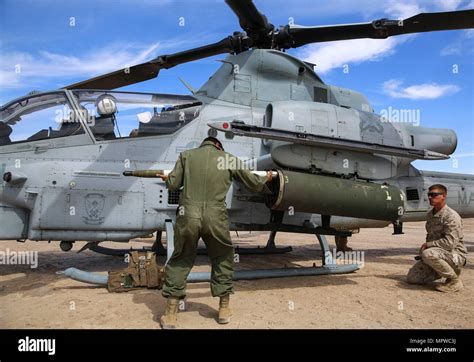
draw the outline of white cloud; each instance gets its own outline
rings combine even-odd
[[[395,53],[397,47],[408,39],[416,38],[417,34],[413,34],[400,37],[395,37],[382,40],[376,39],[360,39],[332,42],[310,44],[295,53],[301,58],[317,65],[316,69],[318,73],[326,73],[333,69],[338,68],[346,64],[355,64],[367,61],[375,61]],[[377,8],[379,12],[384,12],[389,19],[405,19],[417,14],[424,12],[441,11],[449,11],[457,9],[462,4],[462,0],[431,1],[425,0],[409,0],[401,3],[397,0],[390,0],[387,2],[383,2],[383,8]],[[448,47],[444,50],[444,55],[457,53],[459,48],[454,46]],[[360,11],[363,9],[371,10],[369,5],[362,1]]]
[[[165,54],[170,50],[174,51],[180,48],[188,48],[194,45],[198,41],[202,41],[202,38],[187,39],[182,36],[162,42],[157,42],[150,45],[135,43],[114,43],[101,48],[93,48],[86,52],[77,50],[80,56],[56,53],[45,50],[41,50],[36,53],[18,52],[2,52],[0,59],[0,89],[25,88],[42,87],[45,83],[51,88],[51,82],[58,82],[58,87],[67,85],[69,79],[85,78],[85,79],[121,69],[148,61],[161,54]]]
[[[339,68],[347,64],[356,64],[368,61],[377,61],[384,57],[392,55],[396,52],[396,47],[414,35],[408,35],[401,37],[393,37],[385,39],[359,39],[339,41],[323,43],[317,43],[308,45],[297,52],[297,56],[309,62],[316,64],[316,72],[324,74],[335,68]],[[395,0],[391,0],[386,3],[378,10],[384,12],[390,19],[404,19],[424,11],[424,8],[419,5],[417,1],[410,1],[402,3]],[[371,7],[363,3],[359,6]]]
[[[268,2],[262,1],[257,1],[256,5],[259,10],[268,15],[270,14],[265,7],[271,6],[275,14],[286,21],[288,17],[292,17],[296,23],[303,25],[300,19],[305,19],[310,22],[306,25],[313,25],[332,17],[352,15],[356,15],[364,19],[372,18],[378,13],[382,12],[385,6],[384,2],[371,0],[336,0],[326,1],[304,0],[298,0],[294,6],[288,6],[288,0],[273,0]],[[274,23],[274,25],[282,25],[285,23]],[[272,16],[270,21],[276,18]]]
[[[301,18],[313,20],[314,19],[327,19],[333,17],[348,16],[359,16],[361,21],[370,21],[384,16],[379,16],[385,13],[388,18],[393,19],[406,18],[424,12],[452,11],[460,8],[464,0],[387,0],[383,1],[365,0],[335,0],[327,1],[321,0],[317,1],[313,0],[298,0],[292,8],[288,9],[288,0],[272,0],[270,5],[276,8],[285,17],[293,17],[298,25]],[[256,4],[259,9],[264,8],[265,1],[261,1]],[[474,8],[474,1],[469,5],[462,6],[462,8]],[[303,25],[312,25],[316,24],[314,21]]]
[[[464,30],[464,35],[465,37],[470,39],[474,38],[474,29],[466,29],[468,30]]]
[[[440,54],[441,56],[456,55],[461,55],[462,53],[462,44],[459,42],[454,43],[450,44],[441,50]]]
[[[395,0],[390,0],[387,5],[385,9],[385,13],[392,16],[396,18],[407,18],[418,14],[424,12],[436,12],[453,11],[459,9],[464,0],[444,0],[440,1],[424,0],[406,0],[402,2]]]
[[[325,44],[313,44],[306,47],[300,54],[303,59],[312,63],[316,64],[316,71],[322,74],[326,73],[332,69],[341,67],[346,64],[380,60],[381,58],[392,54],[396,45],[402,41],[400,38],[389,38],[384,40],[368,39],[361,39],[349,40],[341,42],[333,42]]]
[[[15,72],[14,68],[13,70],[9,71],[0,70],[0,87],[3,88],[18,88],[22,86],[21,83],[20,79],[19,74],[15,73]]]
[[[392,0],[388,2],[385,13],[389,15],[395,19],[405,19],[420,13],[424,11],[424,10],[418,3],[414,1],[408,2],[401,2]]]
[[[474,38],[474,29],[467,29],[462,32],[460,36],[452,43],[443,48],[440,53],[441,56],[458,55],[462,55],[467,53],[472,54],[473,52],[472,41]]]
[[[442,11],[453,11],[459,8],[459,7],[463,2],[463,0],[445,0],[441,1],[435,1],[434,4],[437,10]]]
[[[403,18],[403,19],[425,12],[436,12],[453,11],[458,9],[463,2],[463,0],[452,0],[434,1],[430,0],[426,1],[419,1],[412,0],[401,2],[397,0],[390,0],[387,5],[385,9],[385,13],[395,18]]]
[[[383,87],[384,92],[394,98],[404,98],[417,100],[422,99],[434,99],[457,92],[461,89],[458,86],[449,84],[445,85],[434,83],[428,83],[416,85],[412,85],[407,87],[402,87],[403,81],[395,79],[392,79],[384,82]]]
[[[64,78],[87,77],[109,72],[149,60],[159,47],[160,43],[156,43],[146,47],[135,44],[114,44],[99,50],[95,49],[88,53],[81,56],[66,55],[44,51],[40,51],[36,54],[20,52],[3,53],[0,61],[0,87],[5,88],[16,88],[38,84],[43,80],[49,80],[52,78]]]

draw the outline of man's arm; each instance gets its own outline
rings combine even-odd
[[[426,247],[440,247],[447,250],[453,250],[456,246],[461,237],[461,231],[462,225],[460,221],[453,215],[449,215],[443,222],[443,232],[444,236],[436,240],[426,242]]]
[[[167,187],[169,191],[174,191],[178,190],[182,185],[183,187],[184,177],[184,167],[182,158],[180,154],[173,170],[166,176],[160,176],[165,182]]]
[[[271,192],[266,183],[271,180],[271,175],[267,173],[267,176],[259,176],[253,173],[245,167],[238,158],[236,164],[237,166],[235,170],[231,170],[233,178],[241,182],[250,190],[256,192],[271,194]]]

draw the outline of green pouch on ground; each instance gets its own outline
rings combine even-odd
[[[133,276],[129,274],[125,269],[120,271],[109,271],[108,276],[107,288],[109,292],[125,292],[136,289],[141,288],[137,284],[133,279]]]

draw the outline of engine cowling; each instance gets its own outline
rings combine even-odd
[[[301,133],[308,133],[335,139],[352,140],[369,144],[395,147],[407,149],[432,151],[446,155],[452,154],[456,148],[457,138],[454,130],[417,127],[409,124],[383,121],[379,115],[369,112],[346,108],[324,103],[300,101],[283,101],[271,103],[267,106],[263,126]],[[303,170],[318,170],[324,173],[332,173],[348,175],[355,174],[360,178],[372,180],[382,180],[397,177],[397,169],[400,163],[406,162],[407,158],[376,153],[374,146],[374,153],[352,150],[351,151],[334,148],[304,145],[274,140],[264,140],[263,144],[268,147],[274,162],[282,167]],[[411,156],[411,161],[417,158]]]

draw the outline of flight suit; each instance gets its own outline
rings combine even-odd
[[[244,167],[241,160],[221,150],[211,141],[207,140],[202,142],[199,148],[182,152],[179,157],[173,170],[169,174],[165,184],[169,191],[174,191],[183,186],[178,208],[176,222],[174,228],[174,251],[165,268],[166,278],[162,291],[163,297],[171,297],[184,298],[186,294],[186,280],[195,260],[197,244],[200,238],[204,240],[211,262],[211,292],[214,297],[221,297],[234,292],[232,286],[234,250],[229,230],[229,223],[225,198],[233,179],[240,181],[251,190],[257,192],[272,193],[266,185],[267,178],[263,176],[257,176]]]
[[[467,250],[463,242],[463,237],[462,220],[458,213],[446,205],[434,215],[433,210],[429,210],[426,225],[427,234],[426,239],[427,248],[421,254],[422,260],[419,261],[409,270],[407,278],[408,282],[415,284],[424,284],[433,281],[442,277],[451,278],[453,271],[458,275],[461,273],[461,267],[465,265],[467,258]]]

